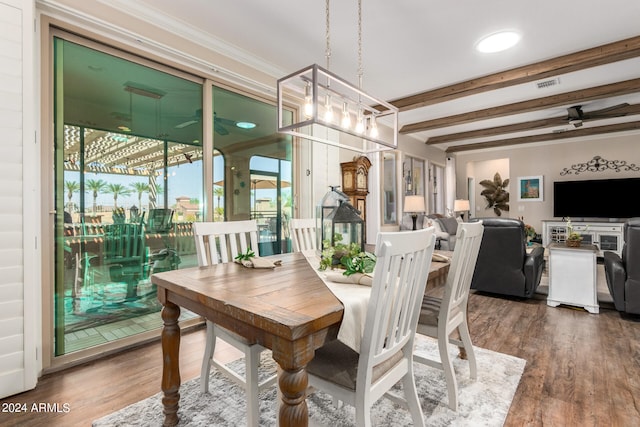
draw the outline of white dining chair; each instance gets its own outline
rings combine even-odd
[[[423,354],[415,353],[413,357],[416,362],[443,370],[445,375],[450,409],[457,411],[458,406],[457,389],[457,383],[448,346],[450,342],[465,349],[470,369],[470,375],[472,379],[477,379],[477,369],[475,355],[468,328],[467,307],[470,286],[478,255],[484,229],[482,222],[461,223],[458,228],[455,247],[442,298],[424,296],[416,333],[438,339],[439,358],[430,358]],[[454,331],[458,331],[460,339],[456,339],[451,336]]]
[[[317,350],[307,367],[311,389],[325,391],[335,398],[355,407],[357,426],[367,426],[371,424],[371,406],[384,395],[407,404],[413,420],[413,425],[424,426],[424,418],[418,398],[414,379],[412,362],[415,332],[421,303],[424,293],[435,243],[434,228],[429,228],[413,232],[387,232],[378,234],[376,249],[377,259],[359,354],[339,340],[332,341]],[[389,391],[398,381],[402,381],[404,398]]]
[[[293,251],[297,252],[317,249],[316,240],[316,222],[314,218],[296,219],[298,218],[289,220],[290,234],[293,245]]]
[[[222,373],[245,389],[247,405],[247,426],[257,426],[259,421],[259,406],[258,395],[260,391],[273,385],[277,380],[277,375],[272,375],[260,382],[258,372],[261,352],[268,350],[257,344],[251,342],[229,330],[206,320],[206,346],[201,371],[200,384],[202,392],[208,392],[210,370],[212,364]],[[258,229],[255,219],[245,221],[215,222],[193,223],[193,230],[199,267],[232,262],[239,253],[246,253],[249,248],[259,256],[258,241]],[[239,375],[214,357],[216,338],[220,338],[243,352],[245,356],[245,378]]]

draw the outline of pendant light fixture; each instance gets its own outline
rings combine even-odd
[[[329,71],[331,54],[330,41],[330,0],[326,0],[325,6],[326,18],[326,68],[313,64],[278,80],[277,85],[278,120],[278,131],[313,141],[332,145],[365,154],[397,148],[398,122],[398,109],[391,104],[367,94],[362,88],[363,75],[362,54],[362,0],[358,0],[358,82],[357,86]],[[301,105],[299,116],[292,119],[292,123],[286,123],[285,103]],[[381,124],[385,129],[379,129]]]

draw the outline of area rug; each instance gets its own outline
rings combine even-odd
[[[427,426],[502,426],[524,369],[526,360],[480,348],[474,346],[478,367],[478,377],[475,382],[469,378],[468,363],[457,357],[457,347],[450,346],[450,352],[454,357],[454,366],[458,380],[459,408],[457,413],[449,409],[444,372],[414,362],[416,382]],[[243,390],[217,372],[211,372],[209,394],[204,395],[199,391],[199,378],[183,383],[180,390],[179,426],[201,427],[208,426],[234,426],[246,425],[246,415]],[[163,394],[159,393],[151,397],[131,405],[119,411],[94,421],[93,427],[160,426],[163,419],[161,398]],[[355,409],[345,404],[337,408],[333,405],[330,395],[318,392],[307,398],[311,426],[355,426]],[[399,426],[412,425],[410,413],[403,407],[383,397],[375,405],[372,412],[372,421],[375,426]],[[275,426],[276,393],[275,386],[261,394],[260,426]],[[420,336],[416,340],[416,353],[438,355],[437,341]],[[263,374],[267,375],[275,369],[273,360],[267,355],[263,360]],[[242,372],[244,363],[240,360],[233,363],[238,372]]]

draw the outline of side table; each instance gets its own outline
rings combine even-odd
[[[579,247],[569,247],[560,243],[553,243],[548,246],[549,254],[549,292],[546,304],[553,307],[563,304],[582,307],[592,314],[599,314],[599,309],[597,298],[597,269],[596,256],[598,249],[595,245],[583,245]]]

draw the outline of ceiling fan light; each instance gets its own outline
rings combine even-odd
[[[484,37],[476,44],[476,50],[483,53],[494,53],[506,50],[516,45],[520,39],[520,35],[514,31],[503,31],[494,33]]]
[[[236,127],[243,129],[252,129],[256,127],[256,124],[251,122],[240,121],[235,124]]]

